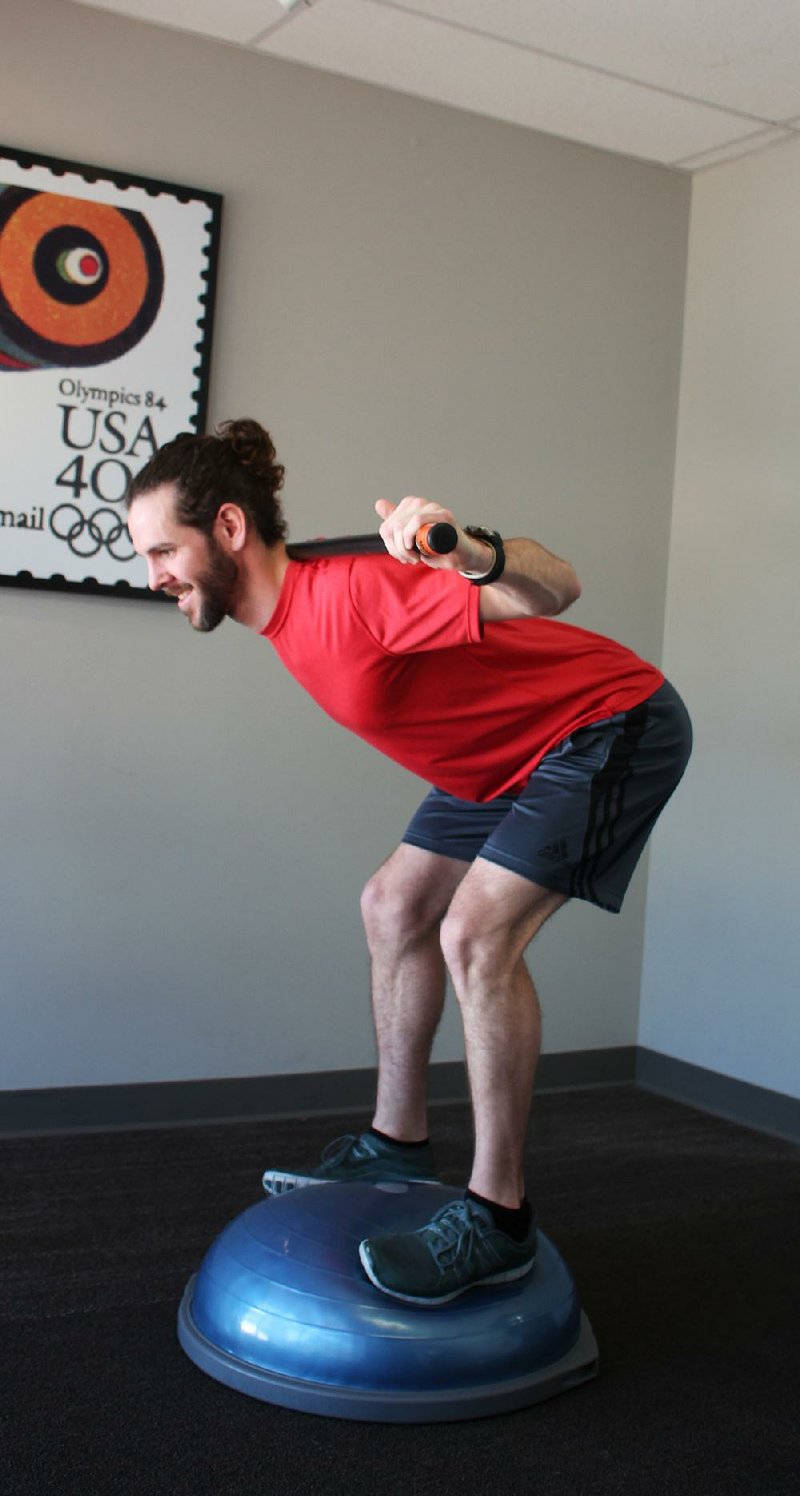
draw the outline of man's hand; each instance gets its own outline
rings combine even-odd
[[[396,506],[386,500],[376,501],[376,510],[381,519],[380,534],[389,553],[402,563],[417,564],[421,561],[430,568],[486,575],[493,564],[494,548],[486,542],[466,534],[457,523],[452,513],[441,506],[418,497],[408,496]],[[506,567],[498,580],[480,588],[480,618],[486,623],[525,617],[554,616],[564,611],[581,595],[580,583],[571,564],[548,551],[534,540],[522,538],[505,541]],[[459,537],[455,550],[443,556],[422,555],[415,547],[415,537],[422,524],[441,522],[453,524]]]
[[[482,572],[488,572],[492,564],[494,552],[491,546],[466,534],[458,525],[452,513],[441,506],[421,498],[408,496],[395,506],[386,500],[378,500],[375,505],[376,511],[383,521],[379,532],[389,553],[405,564],[423,563],[434,569]],[[445,555],[429,555],[421,553],[416,547],[414,540],[422,525],[445,522],[457,529],[458,541],[456,548]]]

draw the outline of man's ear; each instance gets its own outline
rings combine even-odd
[[[214,538],[227,550],[233,552],[242,550],[245,544],[247,536],[247,519],[245,513],[238,505],[231,503],[224,503],[220,507],[215,518],[213,532]]]

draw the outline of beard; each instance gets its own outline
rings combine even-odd
[[[208,537],[208,566],[195,585],[199,605],[195,619],[189,619],[195,631],[210,632],[217,628],[230,611],[236,582],[238,578],[238,567],[233,557],[226,555],[214,538]]]

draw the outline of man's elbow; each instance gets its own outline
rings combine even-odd
[[[553,616],[563,613],[573,605],[580,598],[582,589],[580,581],[574,569],[570,567],[568,573],[565,577],[561,593],[553,610]]]

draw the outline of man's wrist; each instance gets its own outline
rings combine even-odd
[[[460,574],[475,585],[488,585],[498,580],[502,575],[505,565],[505,553],[503,540],[498,532],[479,526],[465,526],[465,533],[475,539],[479,540],[491,549],[492,557],[488,568],[479,572],[471,571],[461,571]]]

